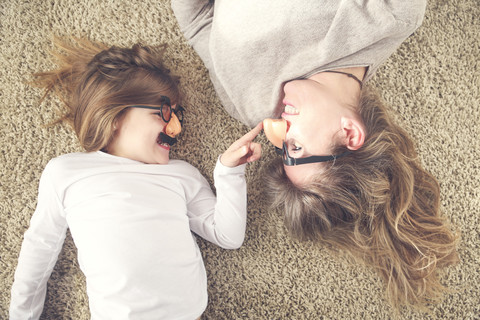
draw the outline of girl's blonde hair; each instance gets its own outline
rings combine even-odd
[[[440,283],[436,272],[438,268],[456,263],[458,259],[456,251],[457,236],[452,233],[439,210],[439,186],[435,178],[420,166],[412,141],[405,131],[392,122],[381,99],[372,89],[367,87],[363,91],[358,111],[365,123],[367,138],[362,148],[323,167],[324,171],[305,186],[296,186],[287,178],[280,158],[269,166],[265,175],[267,188],[272,197],[273,206],[284,208],[286,227],[295,238],[302,240],[319,240],[342,250],[375,268],[385,281],[387,289],[387,297],[392,306],[409,305],[421,307],[440,298],[445,288]],[[333,154],[341,154],[346,149],[338,148]]]
[[[139,104],[160,105],[162,100],[161,96],[169,96],[172,105],[179,102],[180,96],[177,84],[177,78],[170,75],[168,70],[162,65],[162,58],[164,46],[154,47],[149,47],[136,44],[130,48],[110,47],[84,39],[74,39],[69,43],[55,37],[54,42],[56,49],[52,54],[58,59],[58,68],[52,71],[37,73],[33,84],[46,89],[45,96],[52,92],[58,95],[68,108],[67,112],[61,121],[66,121],[72,125],[82,145],[86,151],[96,151],[105,148],[113,138],[115,124],[122,118],[128,105]]]

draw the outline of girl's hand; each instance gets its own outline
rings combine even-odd
[[[220,162],[225,166],[230,167],[235,167],[242,164],[255,161],[261,158],[261,145],[252,141],[261,131],[263,127],[262,121],[254,128],[242,137],[236,141],[222,154],[220,158]]]

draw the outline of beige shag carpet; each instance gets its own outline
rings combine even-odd
[[[373,80],[392,109],[396,120],[404,126],[417,143],[421,161],[438,179],[441,185],[443,211],[462,233],[459,249],[461,263],[441,272],[442,282],[452,290],[442,303],[431,307],[430,314],[405,308],[397,317],[384,299],[384,283],[368,268],[353,264],[318,245],[299,243],[290,239],[283,228],[282,213],[269,210],[261,184],[260,170],[275,154],[262,133],[259,139],[264,148],[264,160],[248,168],[249,213],[246,240],[241,250],[227,251],[198,239],[208,273],[209,305],[202,319],[392,319],[477,319],[480,314],[480,135],[480,5],[478,0],[431,0],[428,5],[424,23],[379,70]],[[202,62],[182,37],[168,1],[156,0],[132,1],[112,0],[0,0],[0,236],[0,319],[7,319],[11,286],[23,235],[36,206],[37,188],[41,172],[50,159],[61,154],[81,150],[71,129],[63,125],[44,127],[55,118],[59,103],[53,98],[39,105],[42,92],[27,85],[31,73],[53,67],[48,57],[52,36],[82,36],[111,45],[129,46],[138,41],[149,44],[167,43],[166,63],[180,78],[186,97],[186,131],[172,155],[196,165],[210,181],[217,156],[233,141],[247,131],[246,127],[231,118],[223,111]],[[85,291],[85,280],[79,268],[72,239],[69,234],[49,284],[42,319],[89,319],[88,301]]]

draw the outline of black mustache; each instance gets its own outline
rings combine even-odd
[[[177,139],[175,138],[173,138],[162,132],[160,134],[160,138],[162,142],[169,144],[171,146],[173,146],[177,141]]]

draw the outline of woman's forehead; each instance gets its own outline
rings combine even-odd
[[[292,183],[297,186],[302,186],[310,182],[316,175],[320,174],[323,170],[322,164],[318,163],[313,163],[309,164],[305,164],[294,166],[288,166],[284,165],[284,169],[287,176]]]

